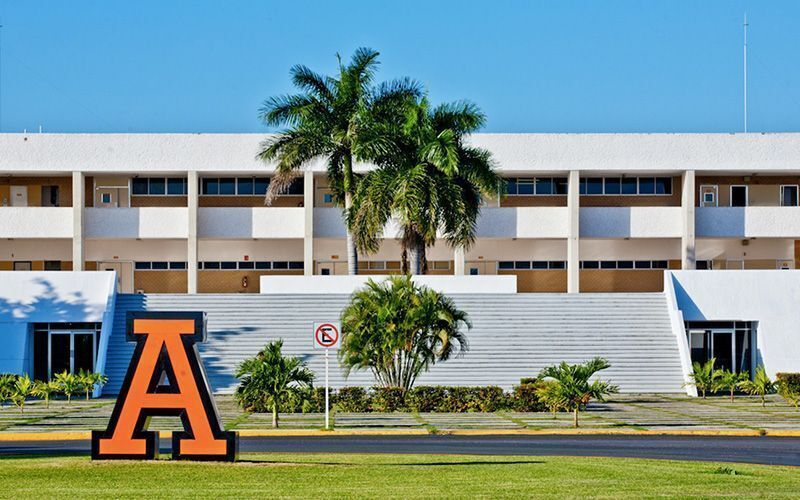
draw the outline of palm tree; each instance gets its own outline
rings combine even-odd
[[[19,408],[21,413],[24,413],[24,407],[28,397],[32,396],[33,383],[27,374],[22,375],[17,377],[13,389],[11,397],[14,404]]]
[[[70,405],[72,395],[79,392],[82,386],[82,385],[78,378],[75,374],[70,373],[65,370],[64,372],[58,373],[53,378],[58,385],[60,393],[61,391],[67,397],[68,403],[66,404]]]
[[[731,402],[734,402],[734,391],[745,381],[749,380],[749,374],[746,372],[741,372],[737,373],[733,371],[723,370],[717,370],[716,379],[713,383],[712,388],[715,391],[725,390],[729,392]]]
[[[543,379],[552,379],[557,384],[548,395],[552,398],[563,400],[565,410],[573,411],[573,424],[576,429],[579,425],[578,416],[580,410],[593,399],[603,401],[606,395],[618,392],[618,387],[601,380],[596,380],[590,384],[589,380],[594,374],[611,366],[606,359],[597,357],[583,364],[570,365],[563,361],[560,365],[546,367],[538,376]]]
[[[17,376],[13,374],[0,374],[0,407],[5,401],[10,400],[13,393],[14,385],[16,381]]]
[[[78,374],[77,378],[85,394],[87,402],[96,386],[103,385],[107,382],[107,377],[100,373],[85,371],[81,369]]]
[[[50,381],[36,381],[32,390],[32,395],[43,398],[45,402],[46,408],[49,408],[49,405],[52,394],[59,392],[59,387],[58,383],[53,380]]]
[[[717,358],[712,358],[704,364],[697,362],[693,362],[693,372],[689,375],[690,381],[683,386],[693,386],[701,392],[703,400],[704,398],[705,400],[707,391],[714,390],[714,386],[716,381],[719,376],[720,372],[713,368]]]
[[[312,387],[314,375],[298,357],[284,356],[282,352],[283,341],[279,340],[270,343],[253,358],[245,360],[239,367],[236,373],[236,377],[242,380],[236,391],[236,395],[240,402],[247,401],[258,401],[272,408],[272,422],[274,429],[279,426],[279,412],[281,401],[289,397],[294,393],[305,388]]]
[[[356,291],[341,316],[343,334],[339,357],[346,371],[367,369],[372,372],[378,384],[383,387],[399,388],[406,393],[413,386],[419,374],[437,363],[461,354],[468,349],[466,337],[462,331],[463,327],[471,328],[467,314],[456,307],[452,300],[436,291],[414,284],[409,276],[396,276],[378,284],[370,279],[362,290]]]
[[[431,109],[425,97],[408,109],[401,136],[396,140],[401,146],[401,152],[383,161],[378,169],[367,173],[359,184],[354,208],[351,212],[350,226],[355,234],[356,244],[362,252],[373,253],[379,249],[386,223],[393,217],[398,220],[401,228],[400,240],[402,252],[403,273],[409,273],[408,258],[410,253],[410,274],[420,274],[426,271],[426,248],[435,244],[438,236],[442,236],[452,247],[468,248],[474,242],[476,223],[484,197],[497,194],[503,180],[494,170],[490,152],[468,145],[465,136],[478,130],[485,123],[485,117],[475,105],[468,102],[458,102],[441,105]]]
[[[763,365],[759,365],[756,370],[753,380],[747,380],[741,383],[741,387],[743,391],[750,395],[756,395],[760,397],[762,407],[765,407],[766,401],[766,395],[775,392],[775,385],[767,374]]]
[[[266,125],[288,127],[284,130],[263,142],[258,157],[267,162],[276,161],[276,176],[271,180],[266,202],[271,202],[273,197],[286,191],[299,170],[314,159],[324,159],[327,163],[328,174],[335,201],[341,207],[343,203],[346,217],[352,207],[357,181],[353,168],[354,161],[379,162],[397,152],[388,130],[397,125],[398,110],[421,93],[419,85],[410,79],[395,80],[375,86],[373,80],[378,64],[378,52],[367,48],[360,48],[355,51],[349,64],[344,65],[339,57],[339,73],[337,77],[323,76],[302,65],[294,66],[291,70],[293,83],[301,92],[297,94],[273,97],[266,100],[260,111],[260,118]],[[348,227],[347,246],[349,274],[357,274],[357,255],[351,232]]]

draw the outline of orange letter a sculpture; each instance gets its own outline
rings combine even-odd
[[[137,342],[134,352],[106,431],[92,431],[92,459],[156,459],[159,451],[157,432],[146,430],[151,416],[179,416],[185,431],[172,433],[172,455],[174,459],[234,461],[237,455],[238,437],[236,432],[225,431],[221,428],[218,415],[196,344],[205,340],[205,314],[197,312],[128,312],[126,330],[127,340]],[[164,373],[169,383],[163,385]]]

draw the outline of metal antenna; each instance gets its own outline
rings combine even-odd
[[[748,130],[747,109],[747,35],[748,27],[747,16],[745,12],[743,28],[744,35],[743,58],[743,69],[744,67],[743,76],[743,111],[744,131],[746,134]]]

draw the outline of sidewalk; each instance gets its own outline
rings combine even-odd
[[[699,433],[800,435],[800,413],[777,396],[769,396],[766,408],[761,408],[759,399],[742,396],[732,403],[725,397],[711,397],[707,400],[664,394],[658,395],[616,395],[610,402],[590,404],[588,410],[581,413],[581,432],[636,433]],[[498,412],[494,413],[338,413],[333,416],[333,423],[338,433],[386,432],[391,433],[537,433],[572,432],[572,415],[560,412],[554,419],[551,413]],[[53,401],[48,410],[41,401],[30,402],[22,413],[15,407],[7,405],[0,408],[0,437],[26,433],[80,433],[106,427],[114,404],[114,399],[83,400],[75,399],[69,407],[63,400]],[[241,411],[231,396],[217,396],[216,400],[223,425],[228,429],[241,431],[242,435],[271,434],[271,414],[248,414]],[[281,414],[281,432],[302,431],[319,431],[324,425],[324,414]],[[158,417],[151,420],[150,430],[181,430],[179,419]]]

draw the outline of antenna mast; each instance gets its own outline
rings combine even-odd
[[[744,18],[743,31],[744,35],[743,58],[743,69],[744,67],[743,76],[743,117],[744,131],[746,134],[748,130],[747,109],[747,35],[748,27],[747,16],[745,12]]]

